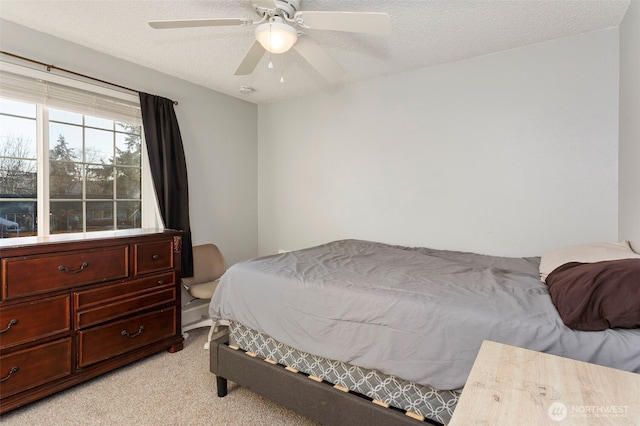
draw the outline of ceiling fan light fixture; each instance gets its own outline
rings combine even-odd
[[[273,20],[273,21],[259,25],[254,32],[257,40],[266,51],[277,54],[283,53],[289,50],[297,41],[298,36],[296,30],[291,26],[283,22]]]

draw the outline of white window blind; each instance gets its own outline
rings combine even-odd
[[[50,107],[139,125],[143,123],[139,103],[137,96],[119,92],[99,86],[91,85],[84,82],[67,78],[62,78],[58,75],[0,61],[0,96],[11,99],[36,103]]]

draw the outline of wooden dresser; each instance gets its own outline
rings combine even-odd
[[[181,232],[138,230],[129,231],[52,236],[46,239],[30,238],[15,240],[0,240],[1,295],[0,302],[0,414],[6,412],[162,350],[174,352],[182,349],[180,314],[180,272]]]

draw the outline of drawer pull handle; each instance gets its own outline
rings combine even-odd
[[[8,380],[12,377],[12,375],[19,371],[19,367],[17,366],[13,366],[15,367],[12,367],[7,376],[1,379],[0,378],[0,383],[2,383]]]
[[[2,330],[0,330],[0,334],[9,331],[12,327],[18,323],[18,320],[14,318],[10,320],[6,328]]]
[[[158,280],[157,284],[160,285],[164,284],[164,281],[162,280]]]
[[[125,337],[134,338],[140,335],[145,328],[142,324],[139,328],[137,333],[133,334],[128,333],[126,330],[122,330],[121,335]]]
[[[157,260],[159,259],[159,255],[157,254],[153,254],[155,255],[152,255],[153,260]]]
[[[85,268],[89,266],[89,263],[85,261],[86,262],[83,262],[80,268],[76,270],[71,270],[66,267],[67,266],[62,265],[58,266],[58,270],[61,271],[63,271],[70,274],[76,274],[83,271]]]

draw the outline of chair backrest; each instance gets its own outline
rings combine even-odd
[[[201,245],[193,246],[194,276],[182,279],[185,285],[189,286],[201,283],[213,281],[221,277],[226,270],[225,262],[223,256],[217,246],[213,244],[205,244]]]

